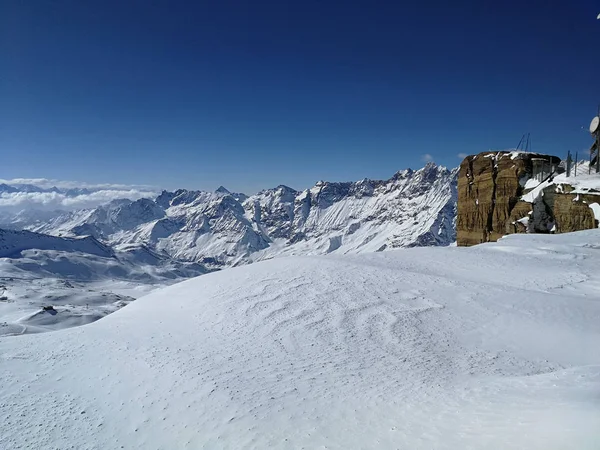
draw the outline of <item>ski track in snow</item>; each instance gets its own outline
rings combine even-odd
[[[492,448],[595,449],[600,442],[600,302],[600,277],[588,269],[599,266],[600,254],[595,246],[600,234],[596,230],[557,236],[511,236],[498,243],[468,248],[420,248],[365,255],[283,258],[205,275],[153,293],[92,324],[42,335],[2,337],[0,343],[0,448],[97,449],[117,448],[162,449],[185,448],[228,449],[253,448],[401,449]]]

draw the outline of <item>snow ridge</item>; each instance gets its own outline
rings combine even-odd
[[[0,229],[0,258],[4,258],[14,256],[27,249],[50,250],[72,252],[79,252],[97,256],[109,258],[114,256],[112,249],[91,236],[78,238],[64,238],[46,235],[23,230],[23,231],[6,230]]]

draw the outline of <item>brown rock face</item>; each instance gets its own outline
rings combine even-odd
[[[526,231],[527,226],[516,221],[526,216],[532,209],[532,204],[520,201],[525,181],[533,175],[533,160],[545,160],[550,166],[559,164],[560,159],[552,156],[529,153],[507,152],[486,152],[473,156],[469,156],[461,163],[458,180],[458,198],[456,227],[457,233],[457,246],[468,246],[486,242],[495,241],[506,234]]]
[[[552,208],[554,217],[556,222],[556,232],[561,233],[596,228],[598,225],[592,210],[588,205],[592,203],[598,203],[600,199],[599,195],[575,194],[555,194]]]

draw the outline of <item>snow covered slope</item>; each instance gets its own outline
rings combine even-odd
[[[418,449],[597,449],[600,438],[600,296],[600,275],[589,269],[600,265],[600,230],[565,235],[512,235],[496,243],[467,248],[416,248],[360,255],[283,258],[213,273],[155,292],[92,324],[48,334],[0,338],[0,448],[237,449],[241,448]]]
[[[158,252],[180,260],[201,262],[215,268],[237,265],[284,254],[360,253],[402,247],[429,245],[447,245],[455,241],[454,220],[456,201],[456,170],[451,171],[430,163],[419,171],[406,170],[385,181],[364,180],[354,183],[337,183],[321,182],[301,193],[283,185],[246,198],[243,194],[232,194],[221,186],[215,193],[181,190],[163,193],[154,200],[115,201],[95,209],[70,212],[30,226],[31,230],[54,235],[71,236],[90,235],[117,249],[124,244],[142,244]]]
[[[0,230],[0,334],[30,333],[52,330],[89,323],[121,307],[143,293],[157,287],[162,287],[184,278],[196,276],[208,272],[202,265],[177,261],[139,245],[123,246],[116,252],[92,237],[78,238],[65,238],[24,231]],[[55,310],[43,311],[42,306],[56,306]]]
[[[46,235],[27,231],[4,230],[0,229],[0,258],[9,257],[19,254],[21,251],[29,249],[48,250],[53,250],[71,252],[78,252],[108,258],[114,255],[110,247],[102,244],[92,237],[72,238],[64,238]]]

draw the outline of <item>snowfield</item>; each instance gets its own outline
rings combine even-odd
[[[281,258],[212,273],[156,291],[89,325],[38,335],[0,337],[0,449],[79,449],[262,449],[266,448],[313,449],[596,449],[600,447],[600,239],[599,229],[565,235],[511,235],[497,242],[470,248],[413,248],[372,254]]]
[[[0,336],[5,335],[36,333],[61,329],[90,323],[121,308],[134,299],[152,290],[172,284],[184,277],[196,276],[208,272],[199,264],[179,262],[155,253],[143,246],[123,246],[116,252],[91,237],[79,238],[67,238],[51,236],[26,231],[0,230]],[[52,306],[50,310],[43,309]]]

